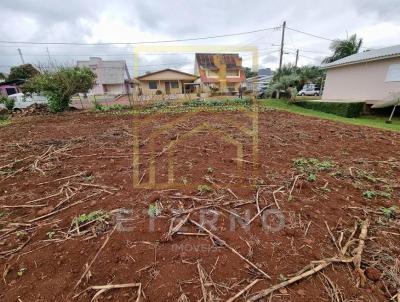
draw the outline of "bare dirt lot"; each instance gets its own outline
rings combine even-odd
[[[398,209],[400,205],[400,134],[331,122],[278,111],[261,111],[256,119],[248,112],[209,112],[140,115],[82,112],[72,112],[59,115],[29,116],[17,118],[12,125],[0,128],[0,264],[2,276],[0,291],[0,301],[162,301],[225,301],[237,294],[236,301],[387,301],[400,290],[400,217]],[[109,284],[117,288],[95,287]]]

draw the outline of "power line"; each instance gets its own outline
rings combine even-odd
[[[92,57],[113,56],[117,56],[124,57],[128,56],[132,57],[136,53],[131,52],[133,53],[127,53],[109,54],[111,53],[105,54],[62,54],[52,53],[51,56],[68,57]],[[190,54],[194,54],[197,52],[193,51],[195,52],[187,52],[165,53],[139,53],[139,55],[147,56],[150,55],[160,55],[158,56],[167,55],[181,55]],[[24,54],[24,56],[41,57],[48,57],[48,54]],[[19,54],[0,54],[0,57],[12,57],[19,56]],[[263,46],[262,50],[257,53],[261,53],[267,51],[272,51],[276,49],[274,48],[264,48]]]
[[[270,30],[276,30],[280,28],[280,26],[276,27],[273,27],[254,30],[250,31],[235,33],[201,37],[189,38],[169,40],[149,41],[125,42],[108,42],[92,43],[70,42],[43,42],[21,41],[12,41],[0,40],[0,43],[7,44],[18,44],[41,45],[77,45],[84,46],[89,45],[87,46],[100,45],[126,45],[149,44],[166,43],[179,42],[190,41],[211,39],[234,36],[250,34]]]
[[[324,37],[310,33],[295,29],[289,27],[285,27],[288,29],[295,32],[302,33],[302,34],[310,36],[321,39],[333,42],[334,40],[335,42],[335,40]]]

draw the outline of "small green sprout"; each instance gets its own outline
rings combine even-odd
[[[215,171],[214,170],[212,167],[208,167],[207,169],[207,173],[211,174]]]
[[[395,215],[398,207],[394,205],[395,206],[388,207],[390,208],[382,207],[381,206],[380,210],[385,217],[389,219],[389,218],[393,218]]]
[[[54,237],[55,233],[54,231],[50,231],[46,233],[47,237],[50,239],[52,239]]]
[[[110,217],[109,213],[105,212],[101,210],[97,210],[99,211],[94,211],[90,213],[86,214],[82,214],[74,219],[74,224],[78,223],[79,224],[83,224],[94,221],[104,221],[109,219]]]
[[[317,177],[316,174],[312,173],[310,173],[307,178],[308,181],[312,182],[316,181]]]
[[[160,215],[162,211],[161,210],[158,206],[157,204],[150,204],[148,210],[148,215],[151,217],[156,217]]]
[[[363,196],[369,199],[371,199],[375,197],[380,196],[386,198],[391,198],[391,192],[385,191],[378,191],[372,190],[368,190],[363,192]]]
[[[211,187],[207,185],[199,185],[197,188],[197,189],[201,195],[202,194],[208,193],[213,191],[212,187]]]
[[[369,199],[371,199],[377,196],[377,192],[373,190],[368,190],[363,192],[363,196]]]

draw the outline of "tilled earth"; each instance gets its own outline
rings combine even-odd
[[[271,110],[258,112],[222,112],[170,113],[140,115],[81,112],[71,112],[58,115],[28,116],[16,118],[11,125],[0,128],[0,262],[3,279],[0,286],[1,301],[104,301],[224,301],[238,294],[237,301],[253,300],[270,301],[387,301],[400,290],[400,133],[347,125]],[[262,291],[285,281],[289,284],[266,295]],[[361,257],[360,271],[354,257],[359,250]],[[327,264],[318,272],[312,272],[321,263]],[[108,284],[115,285],[114,290],[100,287]],[[361,231],[363,226],[367,232],[364,240]],[[290,281],[293,276],[300,276],[297,282]]]

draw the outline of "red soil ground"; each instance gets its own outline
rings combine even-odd
[[[91,286],[111,284],[141,283],[140,301],[226,301],[256,279],[261,280],[236,300],[244,301],[270,286],[289,279],[313,261],[336,257],[356,224],[358,228],[353,238],[359,238],[361,221],[370,220],[361,265],[367,276],[364,286],[357,286],[358,275],[352,263],[333,263],[320,272],[274,292],[264,301],[386,301],[396,294],[400,286],[400,260],[399,214],[394,207],[383,214],[382,207],[399,206],[400,154],[400,134],[373,129],[351,126],[273,110],[260,113],[255,124],[246,112],[199,112],[195,114],[153,114],[141,116],[71,112],[63,114],[16,118],[10,126],[0,128],[0,265],[3,277],[0,287],[0,301],[90,301],[96,292],[95,288],[81,292]],[[99,301],[137,301],[138,287],[109,290],[99,296]],[[96,221],[86,226],[71,224],[76,216],[99,210],[111,213],[104,221]],[[268,206],[269,215],[257,217],[245,228],[239,217],[250,218],[257,214],[257,203],[261,209]],[[215,222],[203,225],[225,242],[220,242],[195,225],[206,220]],[[167,237],[173,216],[174,227],[180,221],[185,222],[179,232]],[[254,158],[253,147],[257,142],[250,134],[254,126],[258,126],[258,153]],[[149,164],[153,159],[155,168],[154,187],[147,186],[151,177]],[[168,183],[168,165],[172,161],[174,169],[173,183]],[[350,247],[346,257],[351,257],[358,245],[357,239]],[[134,160],[135,146],[139,147],[139,167]],[[186,222],[187,214],[177,214],[177,211],[192,211]],[[238,155],[238,141],[242,145],[243,156]],[[171,143],[175,144],[171,153],[164,147]],[[139,184],[135,183],[134,175],[137,167]],[[305,161],[310,158],[318,159],[313,165]],[[332,300],[333,288],[340,300]],[[88,266],[90,271],[78,282]],[[135,145],[135,130],[140,136]],[[269,279],[259,271],[269,274]],[[279,227],[279,219],[285,223]]]

